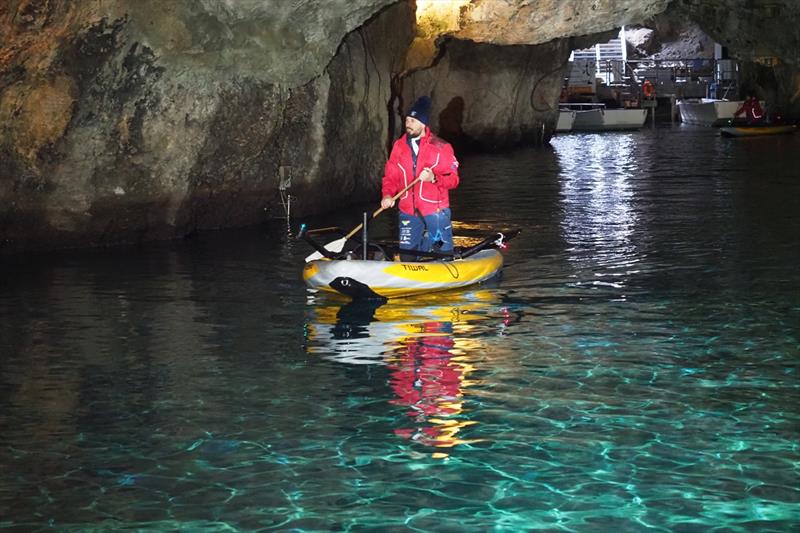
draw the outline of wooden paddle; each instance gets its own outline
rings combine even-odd
[[[363,222],[360,223],[344,237],[330,242],[324,246],[326,250],[337,253],[341,251],[346,241],[356,234],[363,226]],[[392,198],[393,203],[394,202],[421,180],[421,175],[414,180],[395,195]],[[320,259],[324,256],[320,252],[316,251],[305,258],[305,262],[309,262],[315,260]],[[385,210],[385,208],[381,207],[372,213],[371,219],[374,218]]]

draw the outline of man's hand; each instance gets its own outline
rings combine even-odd
[[[435,177],[433,171],[429,168],[427,167],[423,169],[423,170],[420,174],[420,180],[424,182],[435,182]]]
[[[388,209],[394,206],[395,201],[393,200],[392,196],[386,195],[388,196],[384,196],[381,200],[381,208],[384,209]]]

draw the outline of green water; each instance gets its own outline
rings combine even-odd
[[[502,278],[469,290],[402,301],[381,306],[355,305],[306,293],[299,276],[307,247],[289,237],[281,220],[263,228],[206,235],[190,241],[121,249],[64,253],[4,260],[0,303],[0,529],[26,531],[196,530],[201,531],[788,531],[800,528],[800,238],[800,136],[722,140],[710,129],[678,127],[627,133],[560,136],[549,149],[462,158],[462,186],[452,197],[457,236],[477,236],[491,229],[524,229],[506,252]],[[310,222],[354,227],[361,219],[355,210]],[[391,232],[391,218],[379,219],[375,232]]]

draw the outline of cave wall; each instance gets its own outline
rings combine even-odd
[[[350,201],[378,198],[385,163],[388,156],[387,138],[391,137],[391,128],[394,118],[390,111],[394,98],[394,85],[403,67],[405,54],[413,38],[413,12],[402,2],[367,25],[348,36],[326,70],[332,86],[328,92],[327,115],[324,126],[328,151],[335,156],[322,159],[312,195],[316,200],[326,202],[322,207],[331,209],[341,204],[343,198]],[[319,190],[325,191],[320,199]]]
[[[532,44],[543,44],[557,39],[604,33],[622,26],[640,22],[666,10],[671,0],[538,0],[534,2],[523,0],[460,0],[463,5],[460,12],[457,28],[449,32],[451,36],[464,40],[502,45]]]
[[[373,188],[383,157],[388,121],[385,104],[390,98],[389,74],[400,68],[414,26],[411,5],[383,0],[335,0],[325,10],[309,4],[243,0],[231,7],[217,1],[80,3],[50,0],[13,0],[0,7],[0,217],[0,250],[111,244],[182,236],[199,229],[239,226],[263,222],[276,198],[281,166],[291,175],[297,213],[330,208],[333,202]],[[337,181],[336,194],[319,194],[320,188]]]
[[[656,60],[714,59],[715,51],[715,43],[697,24],[684,17],[677,17],[666,13],[644,22],[643,27],[626,27],[625,33],[628,59],[640,59],[644,58]]]
[[[694,21],[710,36],[716,41],[726,46],[741,60],[753,60],[761,56],[769,56],[780,58],[781,62],[800,68],[800,3],[795,0],[726,0],[718,2],[709,2],[705,0],[675,0],[670,7],[670,11]]]
[[[423,94],[431,96],[432,104],[431,128],[453,144],[457,151],[526,145],[541,145],[550,139],[557,116],[557,106],[564,73],[571,49],[567,38],[540,45],[499,46],[452,39],[444,44],[439,59],[429,68],[414,71],[405,77],[402,86],[403,101],[407,107]]]

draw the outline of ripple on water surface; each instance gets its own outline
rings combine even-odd
[[[469,290],[372,305],[307,295],[299,271],[308,249],[291,239],[281,221],[259,229],[207,235],[188,242],[132,249],[66,253],[4,262],[7,280],[0,295],[0,528],[82,530],[119,528],[225,530],[417,530],[710,531],[788,531],[800,525],[798,464],[800,317],[800,181],[795,176],[800,138],[724,139],[704,128],[674,127],[629,133],[561,135],[547,148],[461,158],[462,184],[453,194],[454,226],[459,237],[472,238],[492,230],[523,229],[506,251],[502,278]],[[353,226],[361,220],[356,208],[311,224]],[[392,233],[394,220],[386,214],[372,225],[375,232]]]

